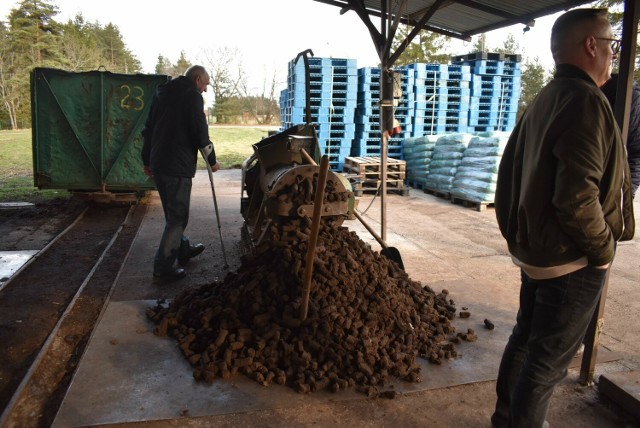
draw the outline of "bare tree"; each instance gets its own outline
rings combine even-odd
[[[22,104],[21,89],[23,89],[21,83],[22,79],[18,78],[16,60],[17,55],[10,47],[10,36],[6,29],[4,23],[0,22],[0,100],[2,100],[2,105],[7,113],[12,129],[18,129],[18,117]]]
[[[211,79],[211,84],[214,96],[214,113],[218,123],[225,122],[223,118],[239,114],[231,107],[238,104],[229,102],[233,98],[242,96],[247,86],[247,75],[243,67],[241,54],[237,48],[231,48],[226,46],[217,49],[216,51],[204,50],[201,55],[201,63],[209,72]]]

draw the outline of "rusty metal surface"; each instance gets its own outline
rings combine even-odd
[[[155,188],[154,182],[143,174],[140,153],[142,146],[141,132],[157,85],[167,81],[168,76],[139,74],[129,75],[98,71],[75,73],[55,69],[35,68],[31,75],[31,86],[33,129],[34,179],[36,186],[40,188],[98,190],[106,186],[107,190],[139,190]]]

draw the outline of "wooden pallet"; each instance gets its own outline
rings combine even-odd
[[[407,186],[405,186],[398,188],[387,188],[387,194],[397,194],[401,196],[409,196],[411,188]],[[355,197],[359,197],[365,194],[376,194],[379,190],[376,188],[362,188],[364,189],[353,190]]]
[[[413,180],[407,179],[406,182],[408,186],[415,189],[424,190],[425,188],[425,182],[423,181],[417,180]]]
[[[435,189],[429,188],[425,186],[423,190],[425,193],[440,197],[448,200],[449,198],[450,200],[451,196],[449,192],[445,192]]]
[[[458,197],[451,196],[451,202],[456,204],[460,204],[466,207],[474,208],[476,211],[480,212],[485,211],[489,207],[494,207],[494,204],[490,202],[481,202],[465,200]]]
[[[343,175],[348,178],[351,184],[355,195],[359,196],[365,193],[377,193],[382,181],[381,159],[378,157],[346,157],[343,166]],[[405,196],[409,194],[409,189],[404,183],[406,172],[406,165],[405,161],[389,158],[387,164],[387,172],[386,179],[387,193],[397,193]]]
[[[376,179],[368,179],[362,180],[357,178],[352,180],[352,187],[357,190],[370,188],[372,189],[376,189],[381,186],[382,180]],[[400,179],[387,179],[386,182],[387,184],[387,188],[400,188],[405,187],[404,180]]]
[[[380,179],[382,174],[381,162],[381,158],[377,157],[346,157],[343,164],[343,172],[351,174],[356,174],[365,179],[375,178],[376,179]],[[406,162],[404,161],[391,158],[388,158],[386,167],[388,179],[404,179],[406,175]]]

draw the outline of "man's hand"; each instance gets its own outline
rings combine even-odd
[[[211,168],[212,172],[215,172],[219,170],[220,169],[220,165],[219,162],[214,163],[216,164],[211,165]]]
[[[144,174],[150,177],[152,177],[154,176],[153,172],[150,167],[145,165],[143,168],[143,170]]]

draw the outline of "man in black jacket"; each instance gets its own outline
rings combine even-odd
[[[495,201],[496,217],[513,261],[521,269],[520,305],[513,330],[503,353],[496,384],[497,402],[491,420],[494,427],[543,427],[553,389],[566,375],[568,366],[579,348],[600,296],[609,267],[614,259],[616,242],[632,239],[635,229],[630,181],[624,146],[609,103],[599,89],[610,77],[611,63],[619,48],[604,9],[574,9],[560,16],[553,25],[551,36],[551,50],[557,67],[553,80],[541,90],[513,130],[500,163]]]
[[[634,80],[632,87],[631,99],[629,115],[629,123],[626,146],[627,150],[627,158],[630,169],[630,175],[634,198],[640,183],[640,85]],[[618,76],[617,74],[613,74],[610,80],[604,84],[601,89],[610,103],[613,110],[615,105]]]
[[[216,160],[215,152],[209,138],[202,93],[206,91],[211,78],[203,67],[196,64],[187,70],[184,75],[159,86],[153,100],[150,112],[142,132],[144,141],[142,156],[145,174],[153,177],[162,203],[165,219],[165,226],[159,246],[154,259],[153,277],[163,279],[180,279],[186,276],[185,269],[173,266],[177,260],[180,265],[185,265],[191,259],[204,251],[204,244],[191,245],[183,234],[188,222],[192,179],[195,174],[198,151],[202,150],[215,173],[220,166]]]

